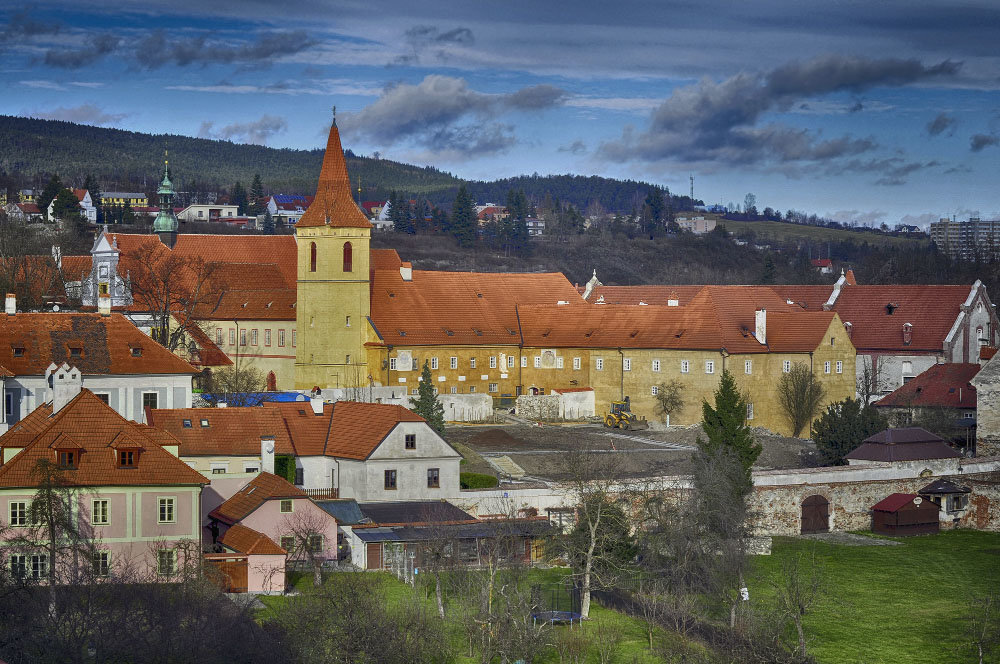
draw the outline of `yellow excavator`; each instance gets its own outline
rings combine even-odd
[[[638,418],[630,409],[630,401],[628,396],[622,401],[615,401],[611,403],[610,412],[604,417],[604,426],[611,428],[617,428],[627,430],[645,430],[649,428],[648,421],[644,418]]]

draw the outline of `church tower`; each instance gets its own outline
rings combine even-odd
[[[172,202],[174,193],[169,175],[169,164],[165,154],[164,167],[164,175],[157,192],[159,200],[159,211],[153,223],[153,232],[157,234],[166,246],[173,248],[177,238],[178,221],[173,211]]]
[[[334,117],[314,200],[296,225],[298,260],[297,298],[296,389],[367,386],[369,371],[366,363],[365,348],[367,319],[370,313],[369,266],[370,223],[353,199],[338,128]]]

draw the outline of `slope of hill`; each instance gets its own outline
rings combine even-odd
[[[324,151],[320,150],[292,150],[167,134],[156,135],[49,120],[0,115],[0,171],[5,175],[0,187],[16,188],[42,185],[51,174],[56,173],[67,183],[81,184],[88,173],[96,177],[105,190],[116,189],[148,191],[154,188],[161,172],[164,149],[169,149],[172,176],[179,191],[216,191],[230,188],[237,180],[247,186],[259,172],[267,191],[274,193],[313,194]],[[595,201],[609,211],[626,212],[640,204],[654,184],[597,177],[532,175],[491,182],[469,182],[470,191],[476,200],[502,202],[510,188],[522,188],[529,197],[541,202],[547,194],[583,209]],[[440,170],[356,155],[346,149],[347,164],[355,189],[360,179],[364,200],[382,200],[394,189],[414,197],[426,197],[439,206],[450,207],[462,180]],[[682,200],[674,204],[684,208]]]

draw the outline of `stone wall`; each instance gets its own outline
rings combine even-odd
[[[539,421],[552,421],[559,420],[560,403],[559,394],[550,395],[521,395],[516,398],[516,413],[518,417]]]

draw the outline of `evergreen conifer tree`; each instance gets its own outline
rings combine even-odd
[[[238,207],[237,214],[242,215],[246,213],[248,202],[246,189],[244,187],[238,180],[234,186],[231,193],[231,199],[230,203]]]
[[[848,398],[843,401],[831,404],[813,426],[813,435],[817,448],[827,465],[846,465],[846,455],[859,446],[867,438],[887,428],[888,424],[886,418],[873,406]]]
[[[269,210],[265,209],[264,216],[261,227],[261,232],[266,235],[274,235],[276,231],[274,220]]]
[[[263,185],[258,172],[254,177],[249,194],[248,208],[247,213],[255,216],[262,213],[260,200],[264,197]]]
[[[444,432],[444,420],[443,407],[434,391],[429,363],[425,360],[419,381],[417,398],[412,403],[411,410],[425,419],[432,428],[440,434]]]
[[[714,406],[703,400],[703,419],[702,426],[707,439],[698,438],[697,442],[702,451],[709,457],[713,457],[721,450],[728,450],[737,457],[743,467],[745,484],[742,490],[749,492],[752,486],[751,469],[761,452],[762,446],[755,441],[746,420],[747,414],[747,401],[739,394],[733,377],[728,370],[723,372],[719,386],[714,395]]]
[[[47,215],[47,209],[49,205],[58,195],[63,188],[59,175],[53,174],[41,193],[37,196],[36,203],[38,208],[42,211],[43,215]]]
[[[458,241],[459,245],[467,248],[475,245],[477,234],[477,222],[473,202],[466,189],[465,183],[459,189],[452,210],[450,228],[450,232]]]

